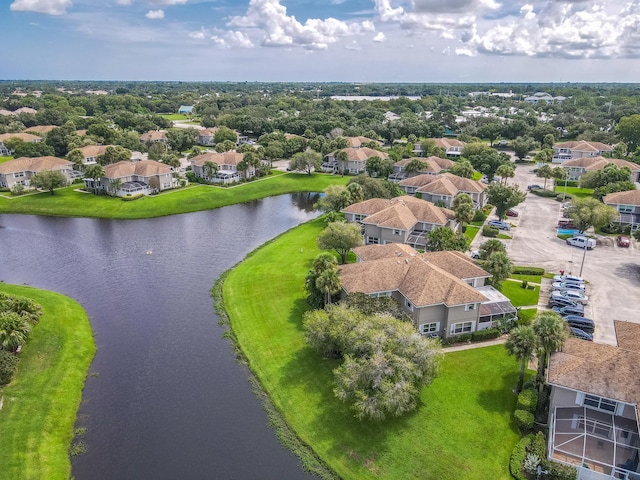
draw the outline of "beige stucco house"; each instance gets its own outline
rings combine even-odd
[[[8,133],[4,134],[0,134],[0,156],[6,156],[11,154],[11,153],[4,143],[5,141],[13,139],[19,139],[24,142],[28,142],[37,143],[43,140],[41,136],[28,133]]]
[[[256,170],[254,166],[248,165],[246,170],[241,170],[237,168],[244,158],[244,154],[234,150],[230,150],[222,153],[210,152],[197,156],[191,159],[191,165],[194,174],[198,177],[214,183],[231,183],[255,176]],[[207,167],[207,162],[211,162],[217,165],[217,171],[209,171]]]
[[[632,230],[636,229],[640,223],[640,190],[631,190],[629,191],[617,192],[609,194],[603,197],[603,202],[617,210],[619,215],[617,222],[631,226]]]
[[[377,156],[383,159],[387,159],[389,154],[367,147],[359,147],[355,148],[350,147],[332,152],[325,156],[322,165],[322,170],[326,172],[350,174],[357,175],[366,171],[366,161],[372,157]],[[335,155],[339,151],[344,151],[347,155],[347,161],[338,160]]]
[[[144,160],[136,162],[122,161],[104,166],[105,176],[96,180],[85,177],[84,182],[87,189],[92,191],[112,193],[118,196],[126,196],[143,194],[148,195],[157,191],[162,191],[176,187],[178,183],[174,169],[168,165],[152,160]]]
[[[439,174],[446,170],[450,169],[455,163],[454,161],[434,156],[432,156],[425,158],[416,157],[404,159],[399,161],[394,164],[394,172],[389,176],[388,180],[397,183],[407,178],[422,174],[433,175]],[[418,172],[412,173],[407,173],[405,170],[406,165],[414,160],[418,160],[426,164],[425,168]]]
[[[592,171],[600,170],[604,169],[607,165],[614,164],[620,168],[627,167],[631,172],[630,182],[640,182],[640,165],[621,159],[607,158],[598,156],[596,157],[585,157],[568,160],[562,163],[562,167],[568,175],[566,179],[575,181],[580,179],[583,174]]]
[[[442,174],[434,175],[422,174],[402,180],[398,185],[409,195],[415,195],[420,194],[421,198],[433,202],[441,202],[448,208],[452,208],[455,197],[464,193],[470,195],[474,203],[476,209],[482,208],[487,203],[486,192],[487,186],[481,182],[458,176],[448,172]]]
[[[578,141],[569,141],[556,144],[553,145],[554,154],[552,158],[552,163],[562,163],[572,159],[590,157],[601,157],[603,154],[612,152],[613,148],[606,144],[599,142],[593,142],[580,140]]]
[[[69,161],[59,158],[50,156],[42,157],[22,157],[12,160],[0,164],[0,187],[11,188],[18,183],[24,187],[28,188],[32,177],[44,171],[59,171],[64,175],[68,182],[70,182],[73,169],[73,163]]]

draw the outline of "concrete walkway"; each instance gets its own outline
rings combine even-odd
[[[461,345],[457,345],[448,347],[443,347],[443,352],[446,353],[473,349],[498,345],[504,344],[508,336],[504,335],[496,339],[486,341],[478,342],[466,343]]]

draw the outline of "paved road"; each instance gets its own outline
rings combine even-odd
[[[544,267],[547,271],[558,272],[562,269],[577,275],[582,271],[582,275],[589,283],[587,291],[590,300],[585,309],[585,316],[593,318],[596,323],[595,341],[610,344],[616,344],[613,319],[640,323],[640,316],[633,299],[640,299],[640,255],[639,248],[635,242],[628,248],[619,248],[608,238],[603,239],[606,244],[600,244],[593,250],[585,252],[578,248],[567,245],[565,241],[557,238],[555,227],[560,216],[560,203],[552,199],[542,198],[529,193],[525,202],[515,209],[521,214],[517,219],[509,218],[510,222],[517,226],[512,231],[513,239],[506,242],[509,256],[516,265],[535,265]],[[518,165],[516,169],[516,177],[509,181],[519,184],[522,190],[526,191],[527,185],[534,183],[543,184],[531,171],[533,166]]]

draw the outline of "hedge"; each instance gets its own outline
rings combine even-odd
[[[19,361],[18,357],[10,352],[4,350],[0,350],[0,385],[8,384],[11,380],[16,369]]]
[[[542,276],[545,272],[544,268],[531,266],[514,266],[512,269],[512,274],[533,275],[538,275]]]
[[[477,210],[474,215],[474,216],[472,220],[474,222],[483,222],[486,220],[487,216],[482,210]]]
[[[121,200],[124,201],[133,201],[138,199],[144,197],[144,194],[136,194],[138,195],[129,196],[125,196],[121,197]]]
[[[517,405],[517,409],[524,410],[529,412],[534,413],[536,409],[538,401],[538,392],[534,389],[528,389],[522,391],[518,396]]]
[[[521,432],[529,432],[533,428],[534,422],[534,414],[528,411],[524,410],[517,409],[514,413],[514,417],[519,428]]]
[[[500,331],[495,328],[484,329],[486,330],[477,331],[472,333],[472,341],[478,341],[496,338],[500,336]]]
[[[546,198],[554,198],[558,195],[555,191],[542,189],[536,189],[529,191],[532,193],[538,196]]]
[[[510,459],[510,474],[517,480],[528,480],[528,477],[523,474],[522,469],[527,450],[535,436],[533,434],[529,434],[520,440],[512,452]]]
[[[484,226],[482,230],[482,235],[486,237],[494,238],[498,236],[499,234],[499,229],[492,227],[488,226]]]
[[[567,180],[566,182],[566,186],[569,187],[579,187],[579,181],[577,180]],[[556,180],[555,182],[555,186],[558,187],[564,187],[565,185],[565,181],[563,180]]]
[[[442,345],[449,345],[457,343],[469,342],[472,338],[472,334],[470,333],[465,333],[463,334],[457,335],[453,335],[448,337],[442,338],[441,341]]]

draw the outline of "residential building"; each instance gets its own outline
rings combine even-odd
[[[461,194],[465,193],[471,196],[476,209],[482,208],[487,203],[486,192],[487,185],[481,182],[457,176],[448,172],[436,175],[423,174],[405,179],[399,182],[399,186],[409,195],[416,195],[420,194],[421,198],[434,203],[441,202],[448,208],[452,208],[455,197]]]
[[[140,136],[140,141],[147,144],[156,143],[160,143],[166,146],[167,140],[166,131],[162,130],[157,130],[151,131],[145,133]]]
[[[387,159],[389,154],[367,147],[360,147],[356,148],[351,147],[341,150],[335,151],[328,154],[323,161],[322,168],[324,172],[358,174],[366,172],[366,161],[372,157],[377,156],[383,159]],[[338,151],[344,151],[347,155],[347,161],[338,160],[335,156]]]
[[[369,144],[373,142],[378,145],[382,146],[382,142],[367,137],[361,136],[354,137],[343,137],[347,140],[349,148],[359,148],[363,146],[363,144]]]
[[[44,136],[52,130],[59,127],[55,125],[38,125],[40,126],[36,126],[30,127],[24,130],[24,132],[30,133],[42,136]]]
[[[620,159],[607,158],[598,156],[596,157],[584,157],[567,160],[562,163],[562,167],[567,173],[567,179],[574,181],[579,180],[584,173],[591,171],[601,170],[609,164],[616,164],[619,168],[626,167],[631,171],[630,181],[635,182],[640,182],[640,165]]]
[[[545,92],[537,92],[532,95],[524,98],[524,101],[530,104],[536,105],[540,103],[546,103],[550,104],[555,103],[562,103],[567,98],[563,96],[553,96]]]
[[[15,114],[13,115],[18,115],[22,113],[30,114],[34,114],[37,113],[37,110],[29,107],[23,107],[16,109],[13,113]]]
[[[197,135],[196,142],[198,145],[211,146],[215,145],[215,134],[218,128],[207,128],[209,129],[198,130]]]
[[[463,149],[466,143],[456,139],[448,138],[436,138],[432,139],[437,147],[444,149],[447,157],[459,158],[462,154]],[[419,147],[421,153],[421,147],[418,142],[414,147],[414,152],[416,147]]]
[[[347,294],[359,292],[376,297],[391,297],[398,301],[405,311],[412,319],[418,331],[424,335],[445,337],[478,331],[480,323],[480,312],[482,303],[488,301],[487,297],[474,288],[471,284],[483,285],[489,274],[460,252],[439,252],[420,254],[406,245],[364,245],[354,249],[358,262],[340,266],[340,275],[343,292]]]
[[[0,156],[6,156],[11,154],[11,152],[7,146],[3,143],[8,140],[15,139],[19,139],[25,142],[31,142],[36,143],[42,141],[42,137],[28,133],[8,133],[4,134],[0,134]]]
[[[446,227],[456,231],[458,227],[454,212],[448,209],[436,206],[429,202],[409,196],[402,196],[390,200],[375,198],[352,204],[341,211],[345,214],[347,222],[358,222],[362,227],[365,244],[403,243],[419,248],[426,248],[426,234],[434,228]]]
[[[177,187],[176,175],[173,168],[165,164],[151,160],[143,160],[138,162],[122,161],[104,166],[105,175],[99,179],[84,178],[85,187],[89,190],[111,193],[117,196],[125,196],[142,194],[147,195],[157,192]]]
[[[64,175],[68,182],[70,182],[74,163],[60,158],[49,156],[42,157],[22,157],[12,160],[0,164],[0,187],[11,188],[18,183],[28,189],[32,177],[44,171],[59,171]]]
[[[588,157],[598,157],[603,156],[603,154],[612,152],[613,148],[610,146],[600,142],[591,142],[582,140],[580,141],[569,141],[560,143],[553,145],[554,154],[552,158],[552,163],[562,163],[572,159]]]
[[[191,159],[192,170],[195,176],[214,183],[231,183],[255,176],[256,170],[254,166],[250,166],[245,170],[239,170],[238,165],[244,160],[244,154],[232,150],[223,153],[209,152],[195,157]],[[217,171],[210,171],[207,167],[207,162],[211,162],[217,165]]]
[[[554,460],[575,466],[578,470],[578,478],[583,480],[612,479],[640,480],[640,452],[638,407],[640,402],[640,377],[637,372],[640,361],[640,324],[628,322],[614,321],[618,346],[590,342],[570,337],[565,343],[562,350],[551,355],[546,379],[551,388],[549,415],[549,457]]]
[[[420,174],[435,175],[451,168],[455,163],[454,161],[434,156],[431,156],[426,158],[416,157],[400,160],[394,164],[394,172],[389,176],[388,180],[397,183],[406,178],[416,176]],[[406,165],[415,159],[425,163],[426,167],[419,172],[411,173],[406,173],[405,170]]]
[[[91,145],[78,148],[82,153],[83,157],[82,164],[85,165],[89,165],[96,164],[98,156],[103,155],[108,147],[116,147],[113,145]]]
[[[640,225],[640,190],[631,190],[629,191],[617,192],[609,194],[603,197],[603,202],[617,210],[619,215],[617,222],[631,226],[632,230],[635,230]]]

